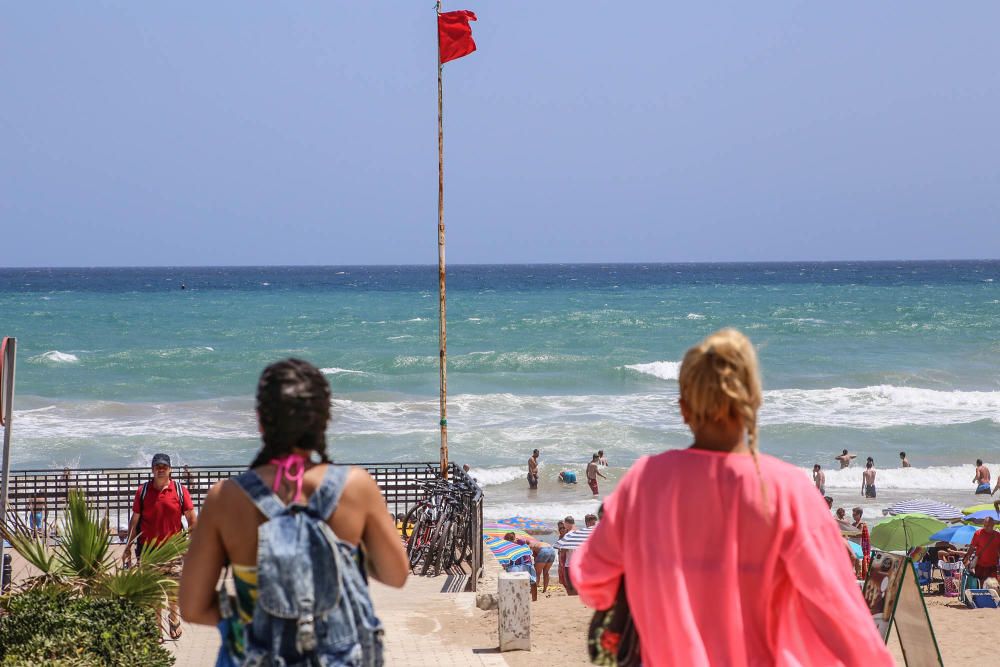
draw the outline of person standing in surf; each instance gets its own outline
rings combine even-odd
[[[875,482],[876,476],[876,472],[873,460],[869,458],[866,464],[866,469],[863,473],[862,478],[862,495],[867,498],[876,498],[877,496]]]
[[[816,487],[819,491],[825,498],[825,473],[823,473],[819,464],[815,464],[813,470],[813,480]]]
[[[529,489],[537,489],[538,483],[538,459],[540,455],[540,451],[538,449],[534,449],[531,456],[528,460],[528,465],[527,480],[529,484]]]
[[[843,449],[841,455],[834,457],[834,459],[840,463],[840,468],[843,469],[849,467],[854,459],[856,458],[856,455],[849,453],[847,449]]]
[[[976,464],[975,475],[973,481],[976,486],[975,494],[991,494],[990,484],[991,478],[991,474],[989,468],[985,465],[981,459],[977,459]]]
[[[797,467],[759,452],[758,415],[762,394],[756,355],[750,340],[732,328],[712,334],[686,353],[679,373],[680,413],[694,436],[688,449],[673,449],[638,459],[604,501],[602,518],[570,561],[570,577],[585,604],[595,609],[611,609],[622,585],[639,635],[642,665],[769,665],[773,664],[887,666],[895,664],[872,620],[846,555],[839,528],[816,489]]]
[[[597,477],[599,476],[602,478],[607,479],[608,478],[599,471],[599,455],[595,453],[587,467],[586,472],[589,486],[594,496],[598,496],[599,492]]]

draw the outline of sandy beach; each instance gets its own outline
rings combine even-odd
[[[429,578],[412,576],[401,591],[373,582],[372,593],[376,608],[386,627],[386,665],[509,665],[513,667],[527,667],[542,664],[577,666],[587,665],[586,634],[592,613],[577,596],[568,596],[558,587],[540,596],[532,606],[532,651],[498,652],[498,615],[496,611],[484,611],[476,608],[476,593],[442,593],[445,577]],[[969,610],[956,599],[931,594],[924,597],[945,665],[972,665],[981,654],[980,638],[993,638],[1000,618],[999,610]],[[177,665],[212,666],[218,645],[217,633],[214,628],[185,624],[185,633],[178,642],[166,642],[177,658]],[[484,576],[480,581],[480,591],[494,591],[500,567],[491,555],[487,555]],[[14,581],[20,581],[30,574],[30,569],[18,555],[13,554]],[[889,647],[898,664],[905,665],[894,631],[890,636]]]

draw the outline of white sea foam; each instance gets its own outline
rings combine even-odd
[[[401,335],[397,336],[393,336],[387,337],[387,340],[399,340],[408,339],[414,337],[411,335]]]
[[[972,483],[974,468],[971,464],[963,466],[943,466],[876,469],[876,487],[881,490],[894,489],[919,490],[917,489],[966,491],[970,493],[975,489]],[[857,465],[844,469],[827,468],[824,464],[826,480],[826,488],[831,489],[840,489],[845,488],[855,490],[860,494],[863,466]],[[1000,470],[996,464],[989,463],[985,464],[995,471]],[[832,461],[832,455],[829,463],[835,466],[840,464]],[[811,470],[803,469],[804,472],[811,475]]]
[[[801,389],[782,389],[765,391],[762,424],[796,423],[869,429],[906,425],[943,425],[969,423],[986,419],[1000,424],[1000,392],[968,391],[944,391],[920,388],[881,385],[861,388]]]
[[[41,409],[15,410],[14,415],[22,439],[71,442],[83,439],[89,442],[100,442],[104,439],[119,438],[138,438],[160,442],[178,438],[207,439],[257,439],[252,402],[248,399],[214,399],[212,400],[158,404],[154,403],[128,403],[105,401],[59,402]]]
[[[501,484],[515,480],[525,478],[526,472],[526,466],[504,466],[506,467],[489,468],[472,467],[469,474],[476,479],[480,486],[484,487]]]
[[[698,313],[689,313],[686,317],[687,320],[705,320],[705,315]]]
[[[425,321],[425,318],[416,317],[418,318],[414,318],[406,320],[404,321],[406,322],[420,322]]]
[[[75,354],[61,352],[57,350],[53,350],[30,358],[28,361],[34,363],[52,363],[56,364],[75,363],[79,363],[79,359]]]
[[[325,368],[320,368],[321,373],[328,375],[347,374],[352,374],[365,375],[366,373],[362,371],[347,369],[336,367],[329,367]]]
[[[657,361],[648,363],[626,365],[625,367],[640,373],[653,376],[663,380],[677,380],[680,368],[680,362],[674,361]]]
[[[596,513],[600,505],[600,500],[592,500],[535,502],[512,502],[488,503],[484,508],[484,517],[487,521],[514,516],[527,516],[554,523],[569,515],[575,517],[578,524],[582,525],[584,516],[589,513]]]

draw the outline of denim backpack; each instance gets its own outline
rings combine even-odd
[[[252,470],[233,478],[268,519],[258,527],[257,571],[258,593],[251,624],[245,629],[245,655],[240,662],[243,666],[305,667],[377,667],[383,664],[382,625],[375,615],[364,574],[355,557],[355,549],[335,536],[327,522],[336,507],[349,471],[347,466],[329,465],[321,485],[305,504],[284,505]]]

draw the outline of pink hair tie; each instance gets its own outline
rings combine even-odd
[[[276,494],[279,490],[282,477],[296,484],[296,491],[291,502],[295,503],[301,496],[306,459],[301,455],[293,453],[284,457],[272,459],[269,462],[277,467],[273,486],[273,490]],[[293,467],[297,465],[297,470]]]

